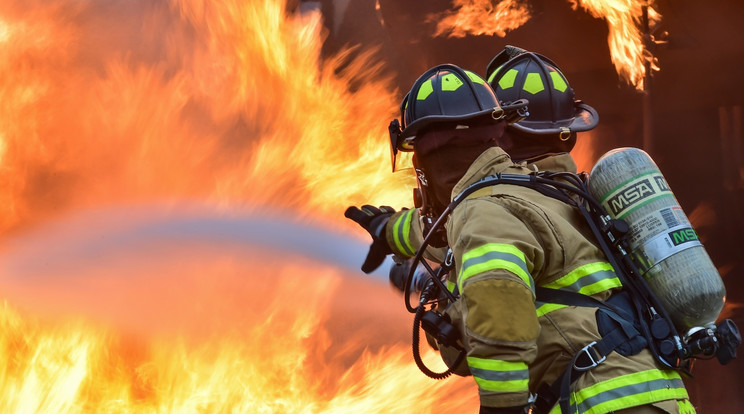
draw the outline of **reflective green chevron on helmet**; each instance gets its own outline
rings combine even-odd
[[[491,117],[496,118],[501,116],[503,112],[493,91],[486,81],[475,73],[451,64],[442,64],[434,67],[425,72],[414,84],[410,91],[401,102],[401,133],[393,144],[396,149],[402,151],[411,151],[413,141],[419,132],[433,125],[445,123],[461,123],[466,124]]]
[[[598,124],[598,116],[594,108],[574,99],[574,91],[565,77],[556,64],[544,56],[511,46],[508,46],[491,61],[486,70],[486,76],[497,97],[502,103],[525,99],[529,101],[529,116],[511,126],[527,134],[568,136],[572,133],[593,129]]]

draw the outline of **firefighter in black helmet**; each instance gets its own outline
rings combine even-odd
[[[502,104],[519,99],[528,99],[529,117],[508,126],[500,141],[502,146],[515,161],[529,164],[531,170],[576,172],[576,164],[570,153],[576,144],[577,133],[591,130],[597,126],[599,117],[595,109],[575,98],[575,92],[555,62],[545,56],[512,46],[506,46],[504,50],[495,56],[487,66],[486,78]],[[598,413],[612,412],[635,413],[667,412],[674,413],[695,413],[694,407],[690,403],[685,389],[676,372],[658,367],[651,354],[637,342],[632,350],[623,349],[611,352],[600,368],[591,370],[593,377],[590,383],[583,379],[572,384],[571,393],[571,409],[579,413],[587,412]],[[587,329],[596,322],[592,316],[584,321],[579,313],[555,311],[547,304],[538,307],[541,330],[538,348],[556,343],[559,338],[574,338],[581,329]],[[566,371],[557,364],[540,362],[540,356],[530,370],[541,371],[548,382],[534,387],[543,394],[538,401],[554,401],[561,397],[555,388],[557,382],[549,379]],[[585,285],[578,289],[579,293],[589,294],[597,298],[611,293],[610,298],[619,291],[612,283],[603,282],[608,289],[604,292],[597,285],[592,290]],[[653,395],[654,383],[663,378],[671,384],[664,392]],[[567,286],[551,283],[542,286],[572,290]],[[575,282],[587,277],[575,275],[580,267],[567,273],[578,277]]]
[[[418,187],[414,199],[415,209],[406,209],[395,214],[394,221],[401,232],[386,239],[385,231],[388,221],[395,211],[389,206],[376,207],[367,205],[360,208],[350,207],[346,212],[347,217],[357,222],[370,232],[373,242],[361,269],[367,274],[380,266],[386,255],[392,253],[391,246],[397,251],[404,252],[402,257],[412,257],[423,238],[423,233],[449,202],[452,189],[476,157],[486,149],[496,146],[507,124],[519,116],[526,102],[511,105],[508,114],[500,105],[489,85],[479,75],[451,64],[443,64],[431,68],[419,77],[400,105],[400,121],[396,119],[390,122],[389,129],[393,171],[396,171],[396,160],[400,152],[414,152],[413,161]],[[445,234],[440,233],[432,245],[439,247],[446,246]],[[443,261],[443,251],[431,249],[430,256]]]
[[[576,142],[578,132],[589,131],[597,126],[599,117],[595,109],[576,99],[574,91],[557,65],[547,57],[512,46],[507,46],[504,50],[495,56],[486,68],[486,78],[501,102],[506,102],[524,99],[529,100],[529,116],[521,121],[511,125],[502,141],[502,146],[515,161],[527,161],[538,160],[549,156],[571,152]]]
[[[449,203],[452,189],[473,160],[487,148],[497,145],[506,125],[505,113],[488,85],[480,76],[453,65],[444,64],[435,67],[420,76],[401,103],[401,126],[396,130],[395,123],[391,128],[391,148],[394,155],[399,151],[414,151],[413,162],[422,198],[421,202],[427,215],[437,217]]]

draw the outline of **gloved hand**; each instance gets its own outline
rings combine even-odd
[[[366,273],[370,273],[380,266],[384,260],[386,255],[391,254],[392,252],[385,238],[385,227],[390,217],[395,211],[392,207],[386,206],[382,206],[378,208],[370,205],[363,205],[361,209],[354,206],[349,207],[345,212],[344,216],[354,221],[370,233],[373,240],[366,258],[360,269]]]

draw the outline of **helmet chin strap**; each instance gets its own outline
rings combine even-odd
[[[432,193],[433,190],[430,186],[424,170],[419,167],[415,167],[417,179],[418,187],[421,197],[421,206],[420,204],[421,216],[424,227],[424,234],[426,234],[431,230],[434,223],[447,206],[437,206],[436,198]],[[446,232],[442,226],[432,236],[429,244],[434,247],[443,247],[447,245]]]

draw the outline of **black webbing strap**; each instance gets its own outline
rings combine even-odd
[[[535,404],[536,412],[540,414],[548,413],[556,402],[560,403],[562,413],[569,414],[570,396],[570,387],[582,374],[603,362],[609,353],[632,338],[641,335],[631,322],[620,316],[619,312],[614,306],[586,295],[568,291],[539,287],[535,287],[536,297],[540,302],[554,303],[572,306],[591,307],[603,309],[607,315],[617,322],[619,327],[603,335],[601,339],[587,345],[575,354],[562,376],[550,385],[544,384],[538,391],[538,397]]]
[[[585,186],[585,176],[572,173],[539,172],[527,175],[504,174],[498,173],[484,178],[472,184],[455,197],[432,227],[437,228],[456,206],[480,189],[500,184],[511,184],[530,188],[544,195],[564,202],[578,208],[588,224],[611,265],[615,269],[622,284],[637,300],[632,301],[634,309],[631,313],[642,316],[642,305],[660,305],[653,294],[644,283],[638,283],[625,273],[627,267],[632,267],[632,261],[625,251],[620,252],[610,246],[610,242],[616,243],[617,235],[604,228],[609,217],[600,203],[591,196]],[[536,292],[537,299],[544,302],[603,309],[608,317],[615,321],[619,327],[604,334],[600,340],[588,345],[576,354],[563,376],[550,386],[544,385],[538,392],[537,413],[547,413],[559,399],[563,413],[568,413],[570,386],[584,371],[576,367],[590,369],[598,364],[611,352],[631,339],[640,335],[648,341],[647,345],[656,359],[669,367],[674,367],[662,357],[652,343],[653,339],[647,323],[642,320],[639,325],[643,331],[643,335],[611,305],[582,294],[559,290],[537,287]],[[416,257],[420,261],[421,250],[425,247],[434,231],[430,231]],[[670,327],[672,323],[661,306],[655,306],[663,315]],[[406,302],[409,311],[415,310]],[[584,202],[576,202],[576,195]],[[565,179],[566,183],[555,179]]]

